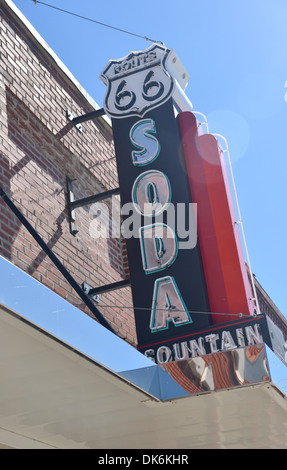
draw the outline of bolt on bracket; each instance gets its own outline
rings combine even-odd
[[[66,114],[68,119],[73,122],[73,121],[75,118],[75,117],[72,113],[71,111],[67,110]],[[75,127],[79,130],[78,131],[82,133],[82,125],[79,123],[75,123]]]

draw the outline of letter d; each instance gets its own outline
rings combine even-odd
[[[146,226],[140,228],[139,232],[143,266],[144,271],[147,274],[163,270],[172,264],[176,258],[178,249],[177,237],[171,228],[164,224],[159,223]]]

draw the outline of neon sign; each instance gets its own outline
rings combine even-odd
[[[125,217],[124,226],[133,225],[133,236],[126,236],[126,240],[138,343],[138,347],[142,347],[152,340],[165,341],[170,339],[181,330],[182,334],[210,325],[209,308],[200,251],[197,241],[196,218],[196,207],[192,203],[181,146],[181,139],[172,101],[173,79],[164,66],[170,52],[168,48],[158,45],[154,45],[145,51],[133,53],[118,61],[109,61],[101,75],[107,85],[107,90],[104,102],[105,109],[112,119],[112,124],[117,162],[121,201]],[[192,314],[193,310],[205,312],[205,315]],[[132,209],[125,214],[125,207]],[[130,213],[137,214],[138,218],[132,217]],[[135,230],[136,219],[139,223]]]
[[[105,112],[111,117],[116,155],[122,210],[123,215],[138,344],[138,349],[159,362],[169,361],[179,338],[186,338],[179,343],[194,345],[193,335],[199,331],[206,331],[205,342],[213,345],[215,325],[253,315],[255,307],[236,224],[230,189],[222,151],[215,137],[209,134],[199,135],[196,117],[190,112],[179,113],[176,118],[172,98],[176,83],[166,68],[171,52],[168,48],[156,44],[141,52],[132,52],[122,59],[109,61],[100,76],[107,86],[104,102]],[[225,344],[234,344],[230,334],[225,332],[223,338]]]

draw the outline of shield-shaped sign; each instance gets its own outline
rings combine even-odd
[[[165,64],[168,56],[172,50],[158,44],[154,44],[142,52],[132,52],[122,59],[109,61],[101,73],[100,77],[107,86],[107,90],[104,100],[104,107],[105,111],[110,117],[117,118],[124,118],[132,116],[144,116],[146,112],[153,108],[160,106],[169,99],[173,91],[174,82],[172,77],[166,69]]]

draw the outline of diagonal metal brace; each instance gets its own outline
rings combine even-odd
[[[0,186],[0,196],[13,213],[29,232],[35,240],[54,264],[64,277],[67,281],[77,293],[92,313],[94,317],[98,320],[100,324],[109,330],[113,333],[117,335],[115,331],[102,314],[94,304],[89,297],[83,290],[49,247],[40,236],[36,230],[32,226],[22,213],[15,205]]]

